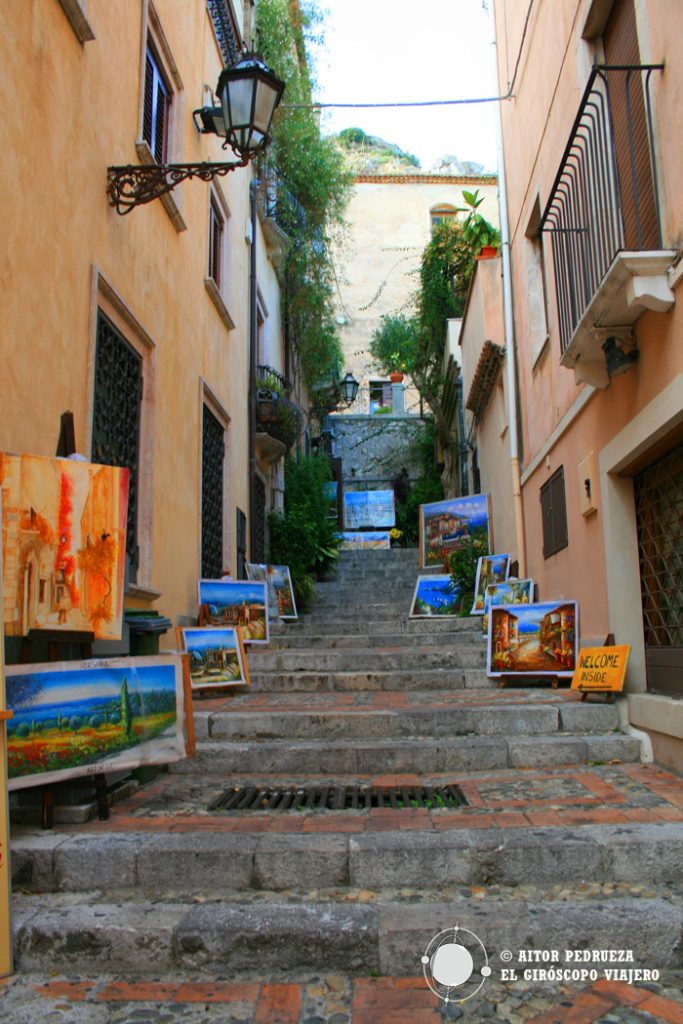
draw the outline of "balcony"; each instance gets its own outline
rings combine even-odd
[[[599,66],[593,67],[540,227],[551,239],[561,347],[561,365],[574,369],[576,381],[603,388],[610,382],[602,346],[608,336],[631,342],[633,325],[646,309],[665,313],[675,300],[666,275],[677,253],[663,249],[652,122],[651,81],[653,73],[662,70],[663,65]]]
[[[274,461],[286,454],[295,442],[299,434],[301,423],[301,410],[289,397],[292,387],[289,381],[277,371],[268,366],[257,366],[256,371],[256,406],[257,438],[263,453],[268,453]]]

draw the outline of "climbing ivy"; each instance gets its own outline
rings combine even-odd
[[[286,0],[260,0],[255,11],[258,47],[264,59],[286,85],[283,101],[275,116],[269,162],[275,170],[276,218],[290,240],[283,264],[285,327],[299,374],[309,393],[324,382],[336,376],[341,365],[341,350],[333,314],[333,270],[330,252],[332,231],[341,222],[351,186],[351,177],[344,167],[342,154],[333,139],[322,137],[317,116],[312,110],[295,105],[310,103],[314,79],[306,43],[320,40],[321,13],[315,0],[299,4]]]

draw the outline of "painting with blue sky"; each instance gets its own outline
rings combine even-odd
[[[486,587],[484,605],[484,615],[482,621],[482,632],[485,639],[488,634],[489,611],[492,606],[522,604],[532,604],[534,595],[534,584],[532,578],[524,579],[509,579],[499,583],[490,584]]]
[[[265,582],[242,580],[217,580],[199,579],[198,590],[200,611],[199,626],[232,627],[239,629],[243,643],[264,644],[269,643],[267,586]]]
[[[178,655],[169,654],[150,657],[32,665],[11,666],[6,669],[7,705],[15,713],[8,726],[8,766],[11,789],[57,781],[79,775],[133,768],[143,764],[162,764],[176,761],[185,756],[184,727],[184,701],[182,663]]]
[[[444,553],[449,554],[470,540],[481,540],[484,554],[492,549],[493,541],[491,527],[490,502],[488,494],[479,494],[470,496],[450,499],[420,506],[420,567],[427,567],[443,563]]]
[[[473,604],[470,614],[477,615],[484,615],[485,595],[486,588],[490,584],[504,581],[509,576],[510,554],[488,555],[479,558],[477,564],[474,598]]]
[[[411,617],[452,616],[457,614],[459,609],[459,590],[450,575],[422,575],[418,577],[410,613]]]
[[[488,675],[543,676],[572,677],[576,663],[578,640],[578,604],[573,601],[560,600],[553,602],[494,606],[490,608],[490,623],[488,636],[487,667]]]
[[[209,687],[223,687],[249,683],[245,655],[239,632],[234,627],[216,628],[208,627],[198,628],[184,628],[180,630],[184,648],[188,652],[191,684],[192,689],[203,689]]]

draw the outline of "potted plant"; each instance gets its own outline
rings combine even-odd
[[[392,384],[402,383],[404,379],[404,373],[399,370],[395,370],[389,374],[389,378]]]
[[[476,211],[485,199],[479,197],[479,189],[472,192],[463,189],[463,198],[469,209],[468,215],[463,225],[463,236],[475,255],[476,259],[485,258],[493,258],[497,253],[500,242],[500,231]]]

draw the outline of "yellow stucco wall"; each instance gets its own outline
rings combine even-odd
[[[485,200],[479,211],[494,224],[498,225],[497,186],[495,179],[472,179],[420,174],[361,178],[356,181],[345,215],[347,226],[335,252],[338,288],[336,306],[345,370],[351,370],[362,385],[367,385],[369,378],[381,377],[370,354],[370,342],[384,315],[402,313],[409,316],[414,313],[414,296],[419,287],[419,269],[421,255],[430,238],[431,227],[430,210],[439,205],[465,208],[461,191],[478,189]]]
[[[1,341],[5,367],[0,450],[55,454],[62,411],[73,410],[78,450],[90,457],[96,308],[114,298],[124,328],[127,315],[141,327],[147,344],[143,422],[147,443],[141,455],[141,482],[146,494],[141,511],[141,587],[161,592],[156,608],[171,618],[196,615],[196,582],[200,565],[201,515],[201,412],[204,395],[227,422],[224,563],[235,572],[235,506],[248,513],[248,431],[247,408],[249,315],[249,168],[217,179],[228,209],[225,300],[235,328],[228,331],[206,289],[210,185],[199,181],[185,182],[173,195],[188,230],[178,231],[160,200],[121,217],[109,206],[105,192],[108,164],[140,163],[135,144],[139,134],[143,48],[149,18],[159,22],[183,89],[176,93],[171,159],[177,162],[227,158],[215,138],[197,134],[191,111],[207,102],[205,85],[215,88],[222,62],[204,0],[127,0],[125,5],[89,0],[86,13],[96,39],[80,44],[57,0],[17,3],[0,28],[0,86],[5,112],[2,168],[3,214]],[[258,281],[269,316],[270,351],[274,365],[281,365],[279,288],[258,229]]]

